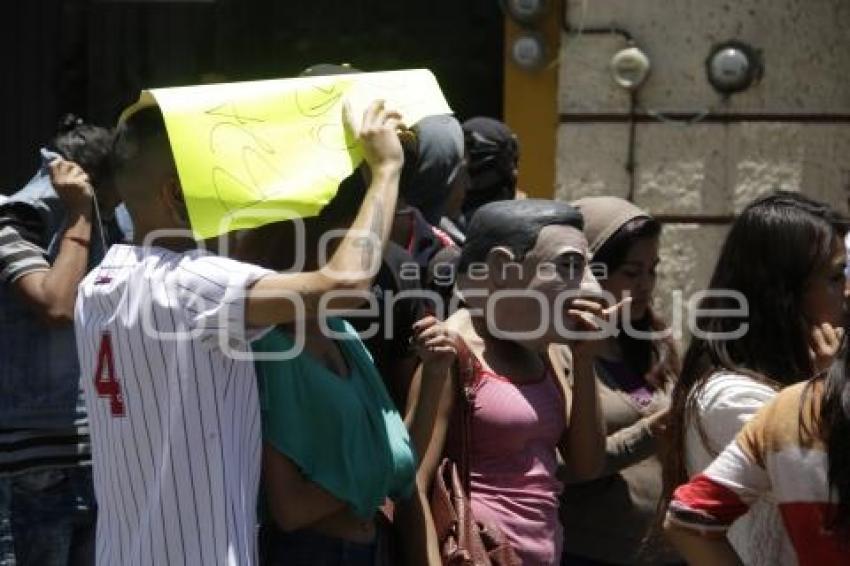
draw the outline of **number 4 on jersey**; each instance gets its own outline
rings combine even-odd
[[[113,417],[120,417],[125,416],[125,409],[120,384],[115,373],[113,352],[110,335],[107,333],[102,335],[98,356],[97,368],[94,377],[94,383],[95,389],[100,397],[108,397],[110,401],[110,412]]]

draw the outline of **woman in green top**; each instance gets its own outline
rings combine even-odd
[[[263,469],[267,508],[275,523],[265,539],[268,564],[323,564],[323,558],[335,563],[374,565],[375,514],[387,497],[396,498],[406,497],[412,490],[415,473],[415,460],[406,428],[389,397],[369,355],[353,328],[342,319],[329,318],[323,330],[315,319],[305,324],[303,351],[290,360],[257,360],[264,440]],[[254,344],[255,353],[278,354],[297,350],[292,329],[277,328]]]
[[[376,564],[376,514],[387,498],[400,499],[410,494],[414,487],[416,460],[406,427],[390,398],[368,351],[351,325],[340,318],[311,319],[275,328],[253,344],[263,427],[263,481],[265,518],[261,543],[264,565],[323,565],[339,564],[371,566]],[[289,223],[280,223],[275,227],[267,227],[240,241],[241,256],[257,249],[256,239],[281,241]],[[282,247],[275,246],[274,261],[252,256],[253,261],[265,266],[287,262]],[[310,225],[311,231],[321,231],[321,227]],[[315,262],[312,252],[307,260]]]

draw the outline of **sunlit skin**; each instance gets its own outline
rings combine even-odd
[[[835,238],[832,243],[832,248],[829,261],[814,272],[807,283],[806,289],[803,297],[803,311],[807,321],[810,325],[817,326],[827,323],[835,327],[842,326],[845,322],[846,303],[848,290],[844,273],[846,265],[846,252],[843,240],[839,238]]]
[[[846,265],[846,252],[843,238],[833,238],[830,260],[814,271],[807,282],[803,298],[803,313],[808,330],[809,342],[809,353],[815,374],[820,374],[828,369],[843,343],[848,293],[848,288],[844,272]]]
[[[614,270],[608,273],[608,278],[600,278],[600,284],[604,290],[609,292],[619,301],[628,296],[632,296],[631,311],[631,320],[639,320],[646,316],[648,309],[651,305],[655,288],[657,276],[656,270],[659,262],[659,239],[650,237],[637,240],[630,248],[623,263]]]

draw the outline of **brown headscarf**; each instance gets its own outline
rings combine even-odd
[[[583,198],[571,203],[584,215],[584,230],[589,246],[589,250],[594,259],[615,234],[631,221],[638,219],[652,219],[651,215],[627,200],[617,197],[604,196]],[[672,338],[668,337],[653,340],[651,346],[652,350],[647,358],[646,343],[632,337],[627,333],[621,333],[618,337],[625,356],[633,367],[640,368],[648,382],[659,388],[669,387],[677,378],[680,368],[677,346]],[[660,331],[667,327],[666,323],[655,314],[650,307],[648,314],[649,329]]]
[[[630,221],[637,218],[649,218],[650,216],[647,212],[628,201],[619,197],[605,196],[583,198],[570,203],[581,212],[584,218],[584,232],[587,239],[591,255],[595,255],[605,242],[623,226]]]

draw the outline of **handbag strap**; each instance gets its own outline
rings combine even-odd
[[[456,361],[458,393],[461,426],[460,445],[461,452],[459,460],[461,478],[466,494],[470,493],[471,478],[470,451],[472,444],[472,421],[474,402],[474,386],[476,378],[478,364],[476,359],[463,338],[456,334],[452,336],[457,354]]]

